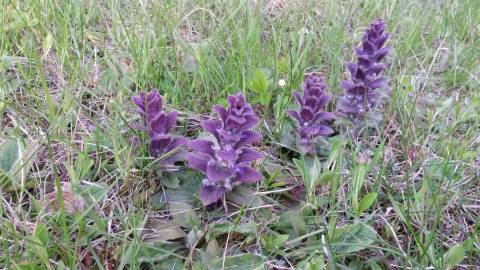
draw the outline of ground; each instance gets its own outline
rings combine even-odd
[[[252,0],[78,1],[0,0],[0,202],[0,269],[438,269],[480,269],[480,185],[480,94],[480,0],[370,0],[360,1]],[[212,104],[226,104],[227,95],[242,91],[261,119],[257,129],[263,133],[263,142],[256,146],[266,156],[254,166],[261,170],[266,180],[236,189],[221,203],[204,208],[197,194],[203,175],[185,168],[185,164],[163,169],[147,152],[148,137],[138,127],[142,123],[131,97],[158,88],[167,109],[180,111],[174,133],[191,138],[204,135],[198,122],[212,115]],[[343,128],[341,119],[335,122],[335,134],[322,141],[322,153],[316,160],[302,158],[289,144],[291,122],[284,110],[293,104],[291,93],[309,73],[324,75],[328,91],[333,97],[327,110],[334,111],[336,102],[343,94],[339,81],[348,78],[345,63],[355,59],[353,47],[358,45],[367,26],[375,19],[384,19],[390,33],[388,63],[389,92],[378,125],[357,138]]]

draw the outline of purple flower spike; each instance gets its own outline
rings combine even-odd
[[[139,96],[133,98],[134,103],[137,105],[138,109],[134,110],[142,116],[145,126],[144,128],[148,133],[150,137],[150,143],[149,148],[150,154],[154,157],[160,157],[169,153],[184,145],[188,142],[188,139],[181,137],[169,135],[169,133],[176,124],[177,112],[173,111],[168,113],[163,111],[163,99],[156,89],[147,94],[141,91]],[[174,162],[183,160],[181,153],[177,152],[163,160],[163,163],[168,164],[173,164]]]
[[[202,126],[204,130],[210,133],[215,137],[215,141],[200,139],[192,140],[188,144],[192,151],[187,158],[190,167],[200,171],[206,175],[200,190],[200,198],[205,206],[219,201],[225,193],[230,191],[237,185],[257,182],[263,179],[262,174],[250,166],[252,162],[263,157],[263,155],[248,145],[261,142],[261,134],[255,131],[251,130],[259,121],[252,108],[246,101],[244,96],[240,93],[228,97],[228,109],[216,104],[213,109],[218,115],[219,119],[210,119],[202,122]]]
[[[322,77],[314,75],[312,75],[305,78],[302,84],[303,95],[302,96],[295,90],[293,94],[299,106],[298,111],[291,110],[287,110],[287,114],[297,123],[297,130],[300,140],[300,145],[304,153],[314,153],[314,147],[316,140],[319,136],[327,136],[334,133],[333,129],[329,126],[329,122],[334,119],[334,113],[323,111],[325,106],[329,103],[330,97],[325,91],[326,86]]]
[[[350,74],[350,80],[346,80],[342,81],[341,85],[346,95],[341,99],[338,107],[339,111],[350,119],[356,122],[373,108],[380,104],[381,100],[381,95],[377,90],[387,88],[387,78],[380,74],[389,66],[386,64],[380,63],[388,53],[390,48],[384,46],[389,36],[385,29],[385,23],[382,19],[373,22],[364,34],[361,46],[355,48],[357,59],[357,63],[346,63]]]

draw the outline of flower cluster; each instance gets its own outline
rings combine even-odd
[[[228,109],[216,104],[213,109],[218,115],[219,119],[210,119],[202,122],[203,129],[213,135],[215,140],[198,139],[190,141],[188,145],[193,151],[187,158],[189,166],[204,173],[206,177],[202,182],[200,193],[200,198],[205,206],[219,201],[227,191],[231,191],[234,186],[246,183],[251,183],[259,181],[263,179],[262,174],[258,171],[251,167],[251,162],[261,158],[263,155],[248,145],[261,142],[261,133],[251,130],[259,121],[250,105],[246,102],[245,97],[240,93],[228,97]]]
[[[144,130],[149,134],[150,138],[149,150],[152,157],[160,157],[168,155],[162,162],[166,164],[170,164],[183,160],[179,152],[174,153],[176,149],[184,145],[188,142],[188,139],[182,137],[169,135],[169,133],[176,123],[177,113],[176,111],[169,112],[167,113],[163,111],[163,101],[161,96],[156,89],[147,94],[142,91],[139,96],[133,98],[134,103],[139,107],[135,111],[141,115],[144,121]]]
[[[345,92],[345,96],[341,100],[338,108],[340,112],[355,122],[356,122],[369,111],[380,103],[381,97],[377,89],[383,89],[387,87],[387,78],[380,74],[386,69],[387,65],[379,62],[386,56],[389,51],[389,47],[384,46],[389,36],[385,29],[385,22],[382,20],[377,20],[372,23],[363,36],[362,45],[355,48],[357,56],[357,63],[346,63],[350,74],[351,79],[342,81],[341,85]]]
[[[330,100],[330,96],[325,91],[326,86],[322,77],[314,75],[312,75],[305,78],[302,84],[303,96],[295,90],[293,94],[299,106],[299,111],[287,110],[287,114],[297,122],[297,130],[300,141],[300,145],[304,153],[314,153],[314,147],[316,140],[319,136],[328,136],[335,132],[329,125],[334,118],[334,114],[330,112],[325,112],[324,108]]]
[[[202,122],[203,129],[212,135],[212,139],[198,139],[190,140],[169,134],[176,122],[177,112],[164,112],[162,98],[156,89],[149,93],[142,93],[133,99],[138,108],[136,111],[142,116],[145,125],[141,128],[150,136],[149,150],[152,157],[163,157],[163,163],[169,165],[179,161],[187,160],[190,168],[200,171],[205,175],[200,188],[200,198],[205,206],[218,202],[228,192],[238,185],[257,182],[263,179],[262,173],[252,167],[252,162],[262,158],[262,154],[250,145],[261,142],[262,135],[253,129],[260,121],[241,92],[227,97],[228,107],[217,105],[212,107],[219,117],[215,119],[209,119]],[[387,78],[382,74],[387,67],[382,61],[390,50],[385,45],[389,35],[385,30],[385,21],[377,20],[370,25],[363,37],[362,44],[356,48],[357,62],[347,64],[351,79],[342,81],[341,85],[345,94],[338,105],[338,110],[340,114],[354,123],[357,129],[361,120],[367,120],[366,115],[382,102],[380,89],[387,89]],[[294,91],[293,95],[298,106],[298,110],[287,110],[288,116],[294,120],[302,154],[316,154],[315,146],[320,138],[335,133],[331,126],[335,118],[335,114],[324,109],[332,97],[326,92],[326,85],[322,76],[310,75],[305,78],[301,85],[302,93]],[[187,154],[180,146],[188,145],[191,151]]]

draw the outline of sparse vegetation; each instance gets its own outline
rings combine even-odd
[[[339,1],[261,0],[72,1],[32,0],[22,1],[0,0],[0,269],[440,269],[479,269],[480,189],[480,0],[435,1],[391,0]],[[381,102],[361,101],[371,115],[345,112],[351,105],[343,96],[363,82],[357,72],[369,69],[361,63],[345,65],[367,52],[351,49],[361,45],[365,30],[378,18],[386,22],[388,56],[375,57],[373,74],[380,79],[366,92],[383,89]],[[210,176],[204,164],[222,165],[226,159],[244,171],[229,172],[228,181],[222,178],[225,170]],[[252,139],[248,143],[230,148],[226,138],[213,138],[220,129],[238,143],[237,133],[248,131]],[[292,96],[295,89],[302,92],[302,88],[315,88],[308,106],[303,106],[309,95]],[[293,117],[303,109],[325,116],[316,122],[307,115]],[[226,123],[227,114],[247,125],[240,128]],[[202,193],[200,189],[221,187],[221,193]],[[383,41],[375,45],[375,51],[385,49]],[[313,128],[302,134],[304,123]],[[208,154],[209,141],[217,143]],[[230,113],[229,106],[239,110]]]

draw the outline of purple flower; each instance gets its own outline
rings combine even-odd
[[[231,191],[233,187],[241,184],[250,183],[261,181],[263,177],[261,173],[250,166],[252,162],[262,157],[262,154],[247,145],[261,142],[261,133],[251,130],[259,121],[250,105],[246,101],[244,97],[241,93],[228,96],[228,109],[216,104],[213,109],[218,115],[219,119],[212,119],[203,121],[202,124],[203,129],[211,134],[215,137],[214,141],[203,139],[198,139],[190,141],[188,145],[193,151],[189,154],[187,158],[189,166],[204,173],[206,177],[202,182],[200,190],[200,198],[205,206],[216,202],[221,199],[225,192]]]
[[[134,97],[133,100],[138,107],[135,111],[139,113],[142,117],[145,125],[144,130],[149,134],[150,138],[149,150],[151,155],[154,157],[161,157],[172,152],[181,146],[186,144],[188,141],[186,138],[169,135],[169,133],[176,124],[177,112],[173,111],[167,113],[163,111],[163,99],[155,88],[149,93],[140,92],[140,96]],[[171,164],[182,159],[180,152],[176,152],[164,159],[162,163]]]
[[[350,80],[346,80],[342,81],[341,85],[344,90],[345,96],[340,101],[338,108],[340,112],[352,120],[358,122],[359,118],[364,116],[365,113],[376,107],[381,102],[381,94],[376,90],[387,88],[387,78],[380,74],[389,66],[380,62],[388,53],[390,48],[384,46],[389,36],[385,29],[385,22],[382,20],[377,20],[372,23],[363,36],[362,45],[355,48],[357,59],[356,63],[350,62],[346,64],[350,74]]]
[[[324,108],[328,103],[331,97],[325,93],[326,86],[322,77],[314,75],[312,75],[305,78],[302,84],[303,96],[302,96],[296,91],[293,92],[294,97],[300,108],[296,111],[292,110],[287,110],[287,114],[297,122],[297,131],[299,136],[301,149],[306,153],[313,153],[316,140],[319,136],[328,136],[335,132],[333,130],[328,123],[334,119],[334,114],[330,112],[325,112]]]

